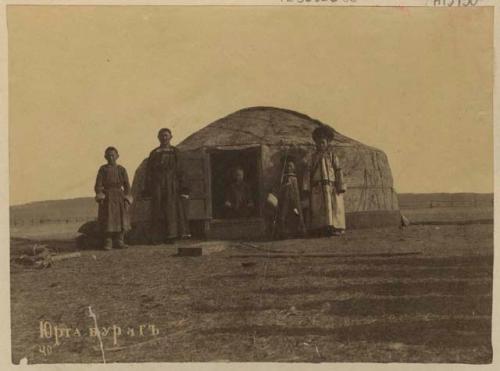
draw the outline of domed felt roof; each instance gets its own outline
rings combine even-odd
[[[254,144],[277,145],[313,145],[312,132],[324,123],[305,115],[291,110],[271,107],[251,107],[237,111],[210,124],[188,137],[177,146],[182,150],[193,150],[203,147],[232,146],[241,146]],[[334,133],[333,145],[343,145],[368,147],[363,144],[345,136],[332,129]]]

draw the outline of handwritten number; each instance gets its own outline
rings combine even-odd
[[[52,354],[52,346],[50,345],[39,345],[38,348],[39,348],[39,352],[45,356],[48,356]]]

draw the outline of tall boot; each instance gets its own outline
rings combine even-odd
[[[113,242],[111,234],[106,234],[106,235],[104,240],[103,249],[108,251],[111,250],[112,250],[113,244]]]
[[[119,249],[123,249],[128,248],[128,244],[127,246],[124,242],[125,233],[124,231],[117,233],[115,247]]]

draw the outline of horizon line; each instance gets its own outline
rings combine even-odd
[[[10,204],[9,202],[9,207],[23,206],[38,203],[50,202],[63,201],[68,201],[72,200],[81,199],[93,198],[93,195],[88,195],[86,196],[77,196],[69,198],[49,199],[39,200],[27,201],[20,203]],[[451,192],[443,191],[421,192],[417,192],[413,191],[409,192],[396,192],[397,195],[406,194],[428,194],[426,195],[433,194],[469,194],[490,195],[494,195],[494,191],[488,192],[477,192],[469,191]]]

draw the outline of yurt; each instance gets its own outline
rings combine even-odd
[[[191,135],[178,145],[184,177],[190,186],[189,219],[193,234],[209,238],[225,239],[244,238],[257,238],[266,236],[272,223],[273,213],[267,202],[269,194],[273,192],[279,184],[283,168],[283,158],[289,156],[295,160],[299,177],[315,147],[311,136],[314,129],[324,124],[306,115],[291,110],[269,107],[252,107],[243,109],[217,120]],[[398,225],[400,221],[399,207],[388,159],[384,152],[344,136],[332,128],[334,133],[332,148],[339,158],[347,187],[345,195],[346,220],[348,229]],[[223,211],[225,189],[231,178],[229,170],[235,167],[244,169],[246,182],[250,185],[256,206],[252,215],[237,219],[225,217]],[[132,210],[133,239],[141,239],[148,227],[149,219],[149,202],[141,199],[140,195],[144,184],[145,160],[135,172],[132,189],[135,200]]]

